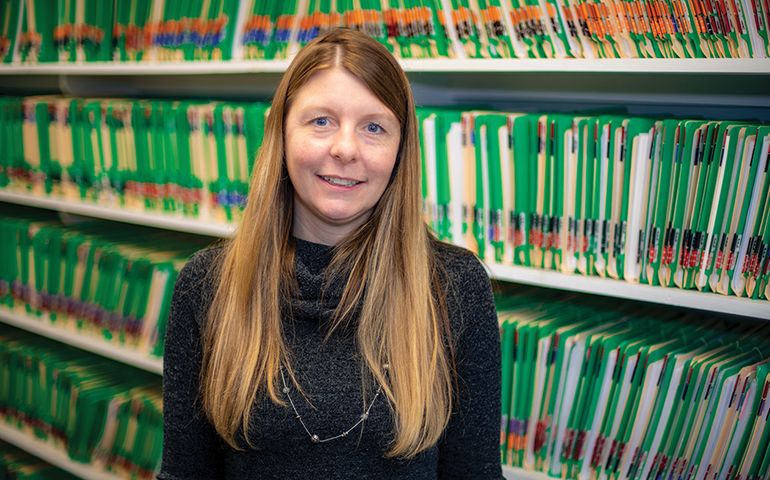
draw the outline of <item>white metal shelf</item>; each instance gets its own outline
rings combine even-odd
[[[503,474],[506,480],[553,480],[554,477],[551,477],[544,473],[526,470],[521,468],[503,465]]]
[[[487,267],[492,278],[511,282],[605,296],[650,302],[661,304],[764,319],[770,319],[770,301],[750,299],[711,293],[631,283],[624,281],[607,278],[566,274],[560,272],[536,269],[527,267],[491,264]]]
[[[120,477],[110,473],[98,470],[88,465],[74,462],[63,452],[42,441],[25,434],[7,425],[0,424],[0,438],[32,454],[49,463],[67,471],[81,478],[89,480],[116,480]],[[505,480],[554,480],[545,473],[530,471],[515,467],[502,466],[503,473]]]
[[[0,308],[0,322],[22,329],[35,334],[49,338],[70,346],[86,351],[156,374],[161,375],[163,370],[162,359],[152,358],[147,355],[125,347],[105,341],[99,338],[57,327],[51,324],[48,320],[35,318],[10,311],[4,308]]]
[[[0,201],[74,214],[134,224],[218,237],[227,237],[232,235],[235,228],[234,224],[216,223],[208,223],[175,215],[125,210],[118,206],[104,206],[81,201],[75,202],[61,198],[51,197],[41,197],[28,193],[23,193],[4,190],[0,190]]]
[[[168,62],[101,62],[79,63],[47,63],[24,65],[12,65],[0,66],[0,75],[96,75],[100,76],[117,75],[174,75],[219,74],[223,75],[251,73],[280,73],[286,70],[289,64],[285,59],[274,61],[212,61]]]
[[[9,426],[0,423],[0,438],[34,455],[47,462],[82,478],[90,480],[115,480],[120,478],[110,473],[97,470],[89,465],[81,464],[74,462],[63,452],[42,441],[25,434]],[[501,466],[505,480],[554,480],[545,473],[525,470],[521,468],[506,466]]]
[[[114,474],[97,469],[90,465],[75,462],[69,458],[65,451],[58,449],[43,441],[21,432],[10,426],[0,423],[0,439],[12,444],[21,449],[43,460],[80,478],[88,480],[118,480],[122,478]]]
[[[475,73],[524,72],[569,72],[598,73],[608,72],[627,73],[712,73],[738,75],[743,74],[770,74],[770,59],[747,58],[731,59],[498,59],[461,59],[440,58],[436,59],[404,59],[398,60],[407,72],[452,72]],[[256,60],[252,61],[142,62],[45,63],[30,65],[14,65],[0,66],[0,75],[211,75],[278,73],[285,71],[289,64],[288,60]]]
[[[526,267],[488,264],[489,274],[494,279],[537,286],[662,304],[770,320],[770,301],[758,300],[673,288],[656,287],[605,278],[566,274],[558,272]],[[70,203],[62,200],[37,197],[27,193],[8,192],[0,190],[0,200],[9,202],[99,218],[167,229],[226,238],[232,236],[235,229],[235,224],[211,224],[198,220],[181,218],[168,215],[121,211],[117,209],[82,203]]]
[[[620,73],[709,73],[750,74],[770,74],[770,59],[469,59],[465,60],[445,59],[434,59],[430,60],[402,60],[402,64],[407,71],[418,72],[466,72],[491,73],[504,71],[517,72],[555,72],[570,73],[574,72],[591,73],[615,72]]]
[[[496,108],[509,108],[513,105],[559,111],[626,106],[630,115],[641,115],[714,116],[728,120],[749,118],[770,121],[770,59],[760,58],[746,59],[405,59],[399,60],[410,79],[417,104],[438,106],[487,105]],[[181,62],[137,62],[51,63],[32,65],[0,65],[0,90],[13,95],[27,95],[33,92],[59,92],[74,96],[96,97],[125,96],[246,99],[271,99],[289,60],[263,61]]]

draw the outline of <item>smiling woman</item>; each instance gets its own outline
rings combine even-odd
[[[285,129],[286,166],[294,189],[294,207],[293,230],[297,238],[328,245],[336,245],[366,221],[388,185],[395,165],[400,139],[400,125],[394,114],[361,81],[341,67],[335,67],[317,73],[308,81],[293,100],[287,115]]]
[[[234,238],[222,247],[199,252],[182,271],[176,286],[167,333],[164,363],[164,453],[160,479],[203,478],[264,478],[303,479],[314,474],[322,478],[455,479],[501,479],[498,443],[500,412],[500,357],[497,321],[489,280],[480,262],[470,252],[438,242],[422,222],[419,143],[413,98],[405,74],[383,46],[363,34],[347,30],[334,30],[309,43],[294,59],[275,92],[242,221]]]

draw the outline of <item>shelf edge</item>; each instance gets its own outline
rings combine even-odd
[[[620,280],[542,270],[528,267],[493,264],[485,264],[491,278],[499,280],[584,293],[656,303],[763,319],[770,319],[770,302],[763,300],[757,300],[714,293],[631,283]]]
[[[526,470],[522,468],[502,465],[503,475],[506,480],[552,480],[555,478],[549,476],[545,473]]]
[[[148,357],[138,352],[91,337],[69,331],[47,324],[43,319],[37,320],[8,310],[0,307],[0,322],[22,329],[31,333],[36,334],[97,355],[156,374],[162,375],[163,369],[163,364],[162,360]]]
[[[45,442],[27,435],[0,421],[0,439],[4,440],[52,465],[67,471],[72,474],[87,480],[120,480],[120,477],[110,473],[98,470],[86,464],[82,464],[75,462],[68,457],[66,453],[55,448]]]
[[[62,198],[50,197],[40,197],[29,194],[0,190],[0,201],[52,210],[66,213],[75,214],[139,225],[169,229],[177,231],[219,237],[229,237],[233,235],[235,228],[235,224],[207,223],[193,219],[156,213],[128,211],[90,204],[83,202],[75,203]]]
[[[415,59],[397,59],[407,73],[503,73],[526,72],[559,73],[646,73],[679,74],[684,73],[746,75],[770,75],[770,59],[762,58],[676,59],[667,58],[599,59],[574,58],[560,59],[455,59],[449,58]],[[282,74],[288,67],[291,60],[231,60],[227,61],[175,62],[136,62],[44,63],[31,65],[17,64],[0,66],[0,75],[86,75],[99,76],[122,75],[142,76],[163,75],[226,75],[249,74]]]
[[[107,472],[99,471],[86,465],[76,463],[69,459],[65,454],[42,441],[31,437],[7,425],[0,423],[0,439],[12,444],[49,463],[88,480],[116,480],[120,478]],[[503,476],[507,480],[554,480],[545,473],[525,470],[521,468],[502,465]]]

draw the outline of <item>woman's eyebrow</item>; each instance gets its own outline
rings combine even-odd
[[[301,108],[299,113],[303,116],[332,113],[335,111],[331,108],[322,106],[313,105]]]
[[[399,123],[396,117],[393,113],[389,112],[377,112],[363,115],[361,119],[375,121],[378,123],[385,123],[389,124],[398,125]]]
[[[386,123],[396,125],[399,123],[395,115],[390,110],[377,110],[363,113],[359,116],[363,120],[375,121],[379,123]],[[333,107],[315,104],[308,104],[310,105],[300,107],[298,113],[301,118],[313,117],[319,115],[337,114],[338,110]]]

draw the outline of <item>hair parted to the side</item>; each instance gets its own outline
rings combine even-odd
[[[316,38],[298,53],[277,87],[266,122],[264,140],[254,166],[247,203],[238,231],[222,253],[217,286],[203,334],[203,358],[201,388],[203,408],[219,435],[233,448],[241,449],[240,434],[248,439],[249,415],[258,395],[268,395],[275,404],[283,404],[278,387],[279,367],[282,363],[295,383],[291,360],[282,332],[281,304],[294,290],[294,247],[291,237],[293,213],[293,189],[285,166],[284,123],[293,99],[313,74],[326,69],[342,68],[363,82],[381,102],[393,112],[401,125],[401,139],[392,179],[368,220],[335,249],[330,269],[349,276],[330,331],[356,318],[357,342],[364,364],[389,400],[394,416],[394,438],[387,456],[409,458],[435,445],[444,431],[452,409],[454,377],[452,344],[440,274],[430,246],[433,240],[422,220],[419,141],[414,103],[408,80],[397,62],[381,44],[361,33],[340,28]],[[384,363],[390,364],[386,375]]]

